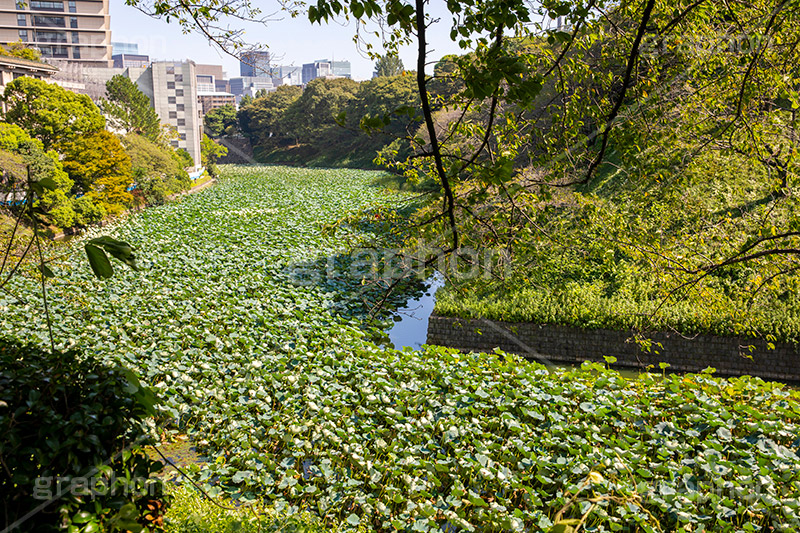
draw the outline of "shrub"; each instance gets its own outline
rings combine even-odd
[[[125,368],[112,366],[73,351],[50,353],[41,349],[0,340],[0,431],[4,435],[0,445],[0,491],[4,504],[0,513],[0,528],[6,528],[23,518],[21,531],[41,531],[62,530],[87,533],[113,527],[131,531],[141,531],[143,525],[158,526],[165,501],[162,482],[151,477],[162,466],[148,458],[140,448],[147,438],[146,419],[153,414],[155,397]],[[50,504],[27,516],[49,500]]]
[[[310,533],[326,531],[317,519],[306,513],[287,516],[263,505],[243,506],[233,509],[234,503],[228,500],[219,500],[225,509],[211,502],[194,489],[181,487],[176,487],[171,492],[175,499],[164,519],[166,533],[221,533],[236,532],[247,533],[251,532],[268,533],[272,532],[293,533]]]

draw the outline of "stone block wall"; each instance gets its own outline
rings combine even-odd
[[[510,323],[485,319],[462,319],[432,315],[429,320],[427,343],[452,347],[464,351],[487,352],[497,348],[544,363],[579,363],[586,360],[604,362],[603,356],[617,357],[616,367],[644,370],[648,365],[653,365],[657,371],[659,362],[669,363],[671,371],[698,372],[708,367],[716,367],[718,376],[753,375],[767,379],[800,382],[800,347],[790,344],[775,343],[775,349],[768,349],[767,343],[759,339],[702,335],[689,338],[673,332],[660,332],[647,334],[653,345],[650,352],[643,350],[642,346],[634,341],[632,332],[605,330],[590,330],[566,326],[544,325],[532,323]]]

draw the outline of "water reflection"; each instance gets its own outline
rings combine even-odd
[[[433,311],[435,303],[435,292],[444,285],[444,277],[437,272],[426,281],[427,288],[425,293],[419,298],[409,301],[406,306],[396,311],[395,316],[399,319],[388,332],[389,340],[396,349],[402,349],[406,347],[418,349],[426,342],[429,318]]]

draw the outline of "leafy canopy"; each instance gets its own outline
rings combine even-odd
[[[29,77],[19,77],[7,85],[2,99],[6,107],[5,120],[10,123],[18,125],[43,143],[45,149],[49,149],[60,142],[65,142],[76,136],[98,132],[105,127],[105,120],[99,110],[87,95],[80,95],[53,84]]]
[[[101,108],[114,127],[127,133],[135,133],[155,142],[158,141],[161,130],[160,120],[155,110],[152,106],[150,98],[142,92],[128,77],[121,75],[115,75],[106,84],[107,98],[101,102]]]

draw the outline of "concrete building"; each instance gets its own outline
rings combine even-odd
[[[6,86],[15,79],[24,76],[47,80],[53,76],[58,72],[58,68],[52,65],[46,63],[19,58],[6,56],[0,56],[0,92],[4,91]]]
[[[190,61],[182,62],[170,62],[159,61],[151,63],[147,69],[128,68],[127,72],[131,80],[135,82],[141,91],[148,95],[162,123],[172,126],[177,133],[177,138],[171,141],[173,146],[185,149],[193,157],[196,169],[201,166],[200,142],[202,137],[202,124],[198,101],[195,63]]]
[[[349,61],[337,61],[333,60],[335,61],[331,61],[331,67],[332,75],[337,77],[341,77],[351,79],[351,65]]]
[[[235,94],[237,105],[243,96],[248,95],[255,98],[257,91],[264,90],[270,92],[275,90],[275,85],[271,77],[239,77],[229,79],[230,91],[234,96]]]
[[[330,62],[326,60],[320,60],[312,63],[307,63],[302,65],[301,79],[303,85],[304,85],[317,78],[330,76],[332,74]]]
[[[198,101],[201,113],[203,116],[212,110],[227,105],[236,105],[236,98],[233,94],[225,92],[198,92]]]
[[[105,67],[97,67],[65,60],[50,60],[59,70],[52,78],[52,82],[76,93],[88,95],[93,101],[97,102],[106,96],[106,82],[116,75],[124,75],[127,70],[123,68]]]
[[[351,78],[351,66],[349,61],[330,61],[326,59],[322,59],[311,63],[303,64],[301,78],[303,86],[304,85],[316,78],[323,78],[338,77]]]
[[[95,67],[112,67],[112,55],[109,7],[109,0],[29,0],[25,3],[18,4],[16,0],[0,0],[0,45],[20,41],[40,49],[43,58],[67,60]]]
[[[240,76],[245,77],[272,77],[271,66],[271,57],[269,51],[262,51],[254,50],[252,51],[244,52],[241,57],[240,66]]]
[[[197,88],[198,92],[209,93],[218,92],[217,83],[218,80],[222,80],[225,76],[221,65],[197,64],[196,68]],[[220,91],[224,93],[229,91]]]
[[[150,58],[146,55],[126,53],[119,54],[112,55],[113,67],[118,68],[127,68],[131,67],[138,68],[146,68],[150,62]]]
[[[273,68],[273,78],[280,79],[281,83],[275,85],[302,85],[302,67],[294,66],[278,66]]]

